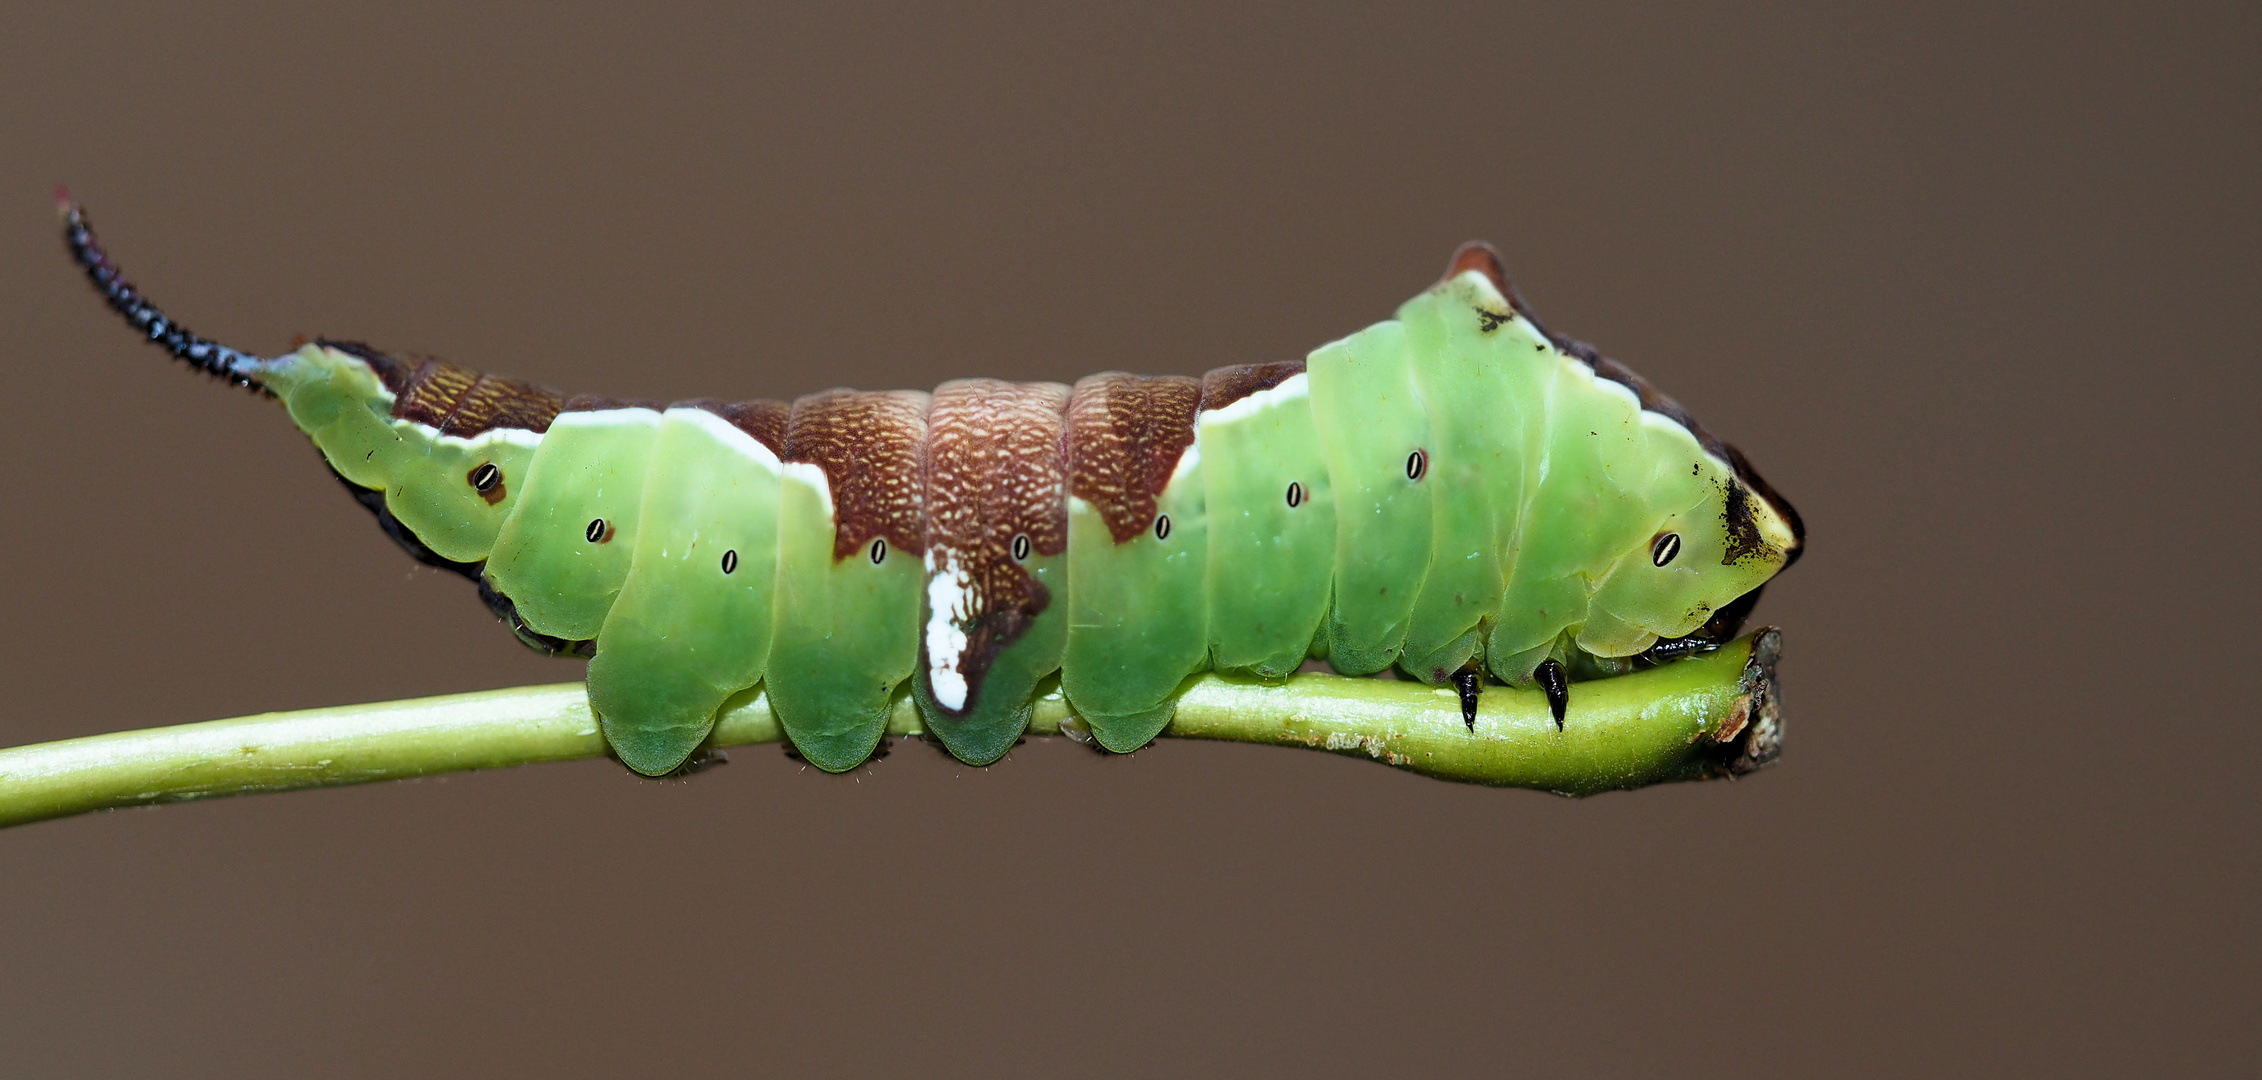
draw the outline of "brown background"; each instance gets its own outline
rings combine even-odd
[[[1570,800],[1444,784],[1321,753],[1173,743],[1118,761],[1043,740],[982,771],[912,743],[848,779],[823,776],[764,748],[689,783],[641,782],[602,762],[95,816],[0,833],[0,1071],[10,1075],[396,1075],[413,1066],[580,1075],[820,1070],[949,1074],[1804,1073],[2205,1073],[2255,1058],[2257,1043],[2257,718],[2231,681],[2251,670],[2258,260],[2257,15],[2242,5],[1876,7],[1865,13],[1484,5],[1416,12],[1011,9],[699,13],[538,5],[470,16],[444,3],[379,15],[243,4],[191,15],[127,6],[11,4],[0,43],[0,301],[6,344],[4,742],[579,677],[516,646],[459,579],[412,567],[345,497],[275,407],[190,376],[119,329],[60,255],[47,192],[67,180],[139,283],[202,333],[271,354],[299,333],[356,336],[578,390],[655,398],[789,396],[834,385],[923,387],[968,374],[1057,379],[1113,367],[1163,373],[1290,357],[1387,314],[1471,235],[1496,240],[1541,316],[1629,361],[1749,453],[1810,521],[1813,550],[1759,609],[1787,629],[1788,757],[1754,780]]]

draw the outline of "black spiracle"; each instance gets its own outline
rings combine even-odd
[[[1661,568],[1670,563],[1680,551],[1682,542],[1677,533],[1666,532],[1659,535],[1653,540],[1652,549],[1653,564]]]
[[[738,564],[738,553],[734,550],[726,550],[721,559],[721,569],[723,574],[728,575],[733,574]]]
[[[1299,507],[1306,500],[1306,492],[1301,482],[1291,482],[1286,491],[1286,502],[1288,507],[1293,508]]]
[[[484,493],[493,490],[501,478],[500,469],[490,461],[477,466],[467,477],[469,483],[476,491]]]
[[[1018,534],[1013,537],[1011,544],[1011,553],[1014,560],[1019,561],[1024,561],[1028,559],[1032,550],[1032,543],[1030,537],[1026,534]]]
[[[588,542],[593,544],[602,543],[609,539],[611,531],[606,521],[601,518],[596,518],[589,523],[585,530],[585,537]]]
[[[867,553],[874,566],[883,564],[887,556],[888,551],[887,544],[884,538],[877,538],[871,544]]]
[[[1167,540],[1171,531],[1171,522],[1168,514],[1158,515],[1154,525],[1154,535],[1158,541]]]
[[[1426,473],[1427,465],[1427,456],[1425,451],[1418,449],[1411,453],[1406,461],[1406,476],[1411,481],[1420,481]]]

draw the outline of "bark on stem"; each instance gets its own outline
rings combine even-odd
[[[1187,681],[1166,736],[1298,746],[1364,756],[1439,778],[1582,795],[1661,782],[1741,775],[1770,764],[1779,753],[1778,630],[1763,628],[1713,653],[1618,678],[1575,684],[1565,730],[1557,733],[1541,693],[1488,686],[1473,735],[1464,724],[1455,691],[1409,682],[1304,674],[1276,684],[1205,673]],[[376,781],[601,756],[607,751],[580,683],[572,683],[272,714],[96,736],[0,750],[0,827],[111,808]],[[783,733],[758,688],[726,704],[711,743],[717,747],[781,741]],[[1057,735],[1071,714],[1056,685],[1038,700],[1030,734]],[[903,694],[889,719],[891,736],[921,734],[918,711]]]

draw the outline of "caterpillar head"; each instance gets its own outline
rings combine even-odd
[[[1599,655],[1629,655],[1646,648],[1656,640],[1688,636],[1797,559],[1803,550],[1803,525],[1795,510],[1751,470],[1740,454],[1730,448],[1734,474],[1716,478],[1701,503],[1661,520],[1655,532],[1622,551],[1590,602],[1589,621],[1578,637],[1580,646]]]
[[[1455,252],[1437,289],[1451,293],[1462,281],[1475,290],[1473,304],[1488,330],[1506,324],[1507,316],[1495,313],[1504,305],[1563,356],[1584,365],[1597,386],[1624,393],[1631,408],[1658,418],[1663,426],[1653,432],[1661,461],[1695,460],[1691,476],[1706,480],[1703,497],[1691,507],[1662,519],[1655,529],[1614,554],[1589,600],[1586,622],[1577,635],[1578,646],[1597,656],[1620,657],[1642,652],[1658,640],[1688,636],[1726,611],[1737,625],[1749,604],[1730,607],[1798,558],[1803,550],[1803,525],[1796,511],[1762,479],[1737,449],[1714,438],[1680,405],[1630,369],[1585,342],[1546,330],[1510,283],[1499,255],[1489,244],[1470,241]],[[1715,627],[1731,635],[1736,626]]]

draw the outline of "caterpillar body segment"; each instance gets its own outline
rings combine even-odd
[[[1232,594],[1233,602],[1213,605],[1209,622],[1210,655],[1216,667],[1274,678],[1289,675],[1304,663],[1331,602],[1337,524],[1332,483],[1323,457],[1311,406],[1310,377],[1302,362],[1285,362],[1214,371],[1204,378],[1202,407],[1196,423],[1209,532],[1208,595]]]
[[[1381,323],[1313,352],[1307,361],[1315,423],[1337,505],[1338,529],[1333,551],[1333,602],[1324,626],[1325,659],[1341,674],[1366,675],[1385,670],[1397,662],[1428,565],[1434,524],[1433,485],[1425,485],[1430,438],[1429,416],[1420,406],[1407,364],[1406,328],[1400,322]]]
[[[655,451],[662,415],[655,409],[636,407],[564,411],[552,423],[526,468],[525,491],[517,507],[504,521],[486,560],[486,578],[498,592],[512,599],[522,620],[544,634],[570,641],[596,640],[635,560],[646,482],[656,461]],[[468,486],[462,476],[449,477],[455,487]]]
[[[770,658],[775,622],[783,468],[778,452],[707,407],[672,407],[662,414],[638,508],[632,563],[597,637],[603,646],[591,663],[591,702],[617,755],[632,767],[647,773],[671,770],[705,739],[720,706],[731,695],[762,680]]]
[[[1194,427],[1201,400],[1201,381],[1179,376],[1148,377],[1108,373],[1083,378],[1076,386],[1069,406],[1069,623],[1061,683],[1101,747],[1127,753],[1149,742],[1169,721],[1171,696],[1183,678],[1207,665],[1209,606],[1206,504]]]
[[[1699,651],[1733,637],[1760,586],[1801,552],[1799,518],[1740,458],[1626,369],[1538,326],[1515,298],[1490,248],[1464,247],[1442,281],[1381,322],[1291,361],[1220,368],[1201,378],[1100,373],[1070,385],[970,379],[922,392],[827,391],[794,401],[639,403],[564,395],[435,360],[405,360],[353,342],[319,341],[263,359],[198,339],[158,312],[117,274],[74,205],[64,208],[66,242],[114,308],[178,357],[277,397],[358,497],[420,558],[466,572],[524,641],[547,652],[589,655],[588,696],[614,754],[639,774],[671,773],[697,753],[725,701],[760,686],[798,752],[826,771],[851,770],[874,752],[897,694],[911,693],[932,733],[962,761],[992,763],[1021,737],[1040,685],[1055,675],[1092,739],[1117,753],[1140,748],[1168,724],[1182,682],[1209,668],[1281,678],[1314,656],[1351,675],[1397,668],[1425,682],[1455,684],[1472,716],[1480,675],[1565,696],[1563,677],[1596,678]]]
[[[929,397],[926,393],[829,391],[796,401],[788,425],[775,633],[766,690],[791,740],[806,760],[830,772],[850,770],[870,756],[882,737],[891,696],[912,674],[920,649],[917,618],[924,579],[921,449],[926,441]]]
[[[1515,555],[1515,526],[1523,509],[1528,477],[1546,457],[1544,401],[1537,392],[1545,371],[1526,354],[1537,337],[1483,278],[1470,271],[1403,305],[1396,316],[1405,329],[1405,360],[1431,429],[1420,484],[1431,489],[1432,524],[1428,565],[1413,607],[1399,665],[1429,682],[1442,683],[1484,651],[1483,629],[1496,620],[1506,595],[1505,570]]]
[[[1060,384],[971,379],[946,383],[934,392],[924,458],[925,537],[924,582],[918,618],[922,663],[915,664],[914,693],[931,729],[955,756],[972,764],[989,764],[1008,752],[1028,725],[1038,682],[1060,669],[1067,640],[1068,546],[1066,427],[1071,388]]]

